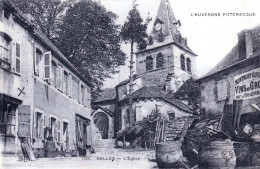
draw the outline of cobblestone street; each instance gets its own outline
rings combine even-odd
[[[96,149],[97,153],[89,155],[87,159],[83,159],[80,157],[57,157],[52,159],[48,158],[41,158],[34,161],[30,161],[24,162],[18,161],[18,158],[5,158],[1,160],[2,164],[1,168],[6,169],[11,169],[16,168],[14,169],[30,168],[34,169],[41,168],[45,168],[49,169],[53,168],[58,169],[71,169],[75,168],[80,169],[98,169],[96,168],[105,169],[103,168],[110,169],[116,169],[116,168],[120,169],[140,168],[140,169],[157,168],[157,163],[151,159],[155,159],[155,155],[154,151],[134,150],[127,149],[103,148]]]

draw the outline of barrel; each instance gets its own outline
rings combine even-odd
[[[38,150],[38,158],[44,158],[45,156],[45,149],[41,148],[39,149]]]
[[[233,144],[231,140],[227,139],[223,141],[214,141],[201,145],[199,152],[199,167],[202,168],[228,168],[230,169],[235,168],[236,164],[236,156],[234,150]]]
[[[164,142],[156,144],[156,161],[159,168],[170,168],[175,167],[180,163],[178,163],[183,157],[182,151],[181,148],[181,144],[179,141],[176,141],[172,142]]]

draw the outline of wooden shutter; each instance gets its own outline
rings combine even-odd
[[[33,130],[32,128],[33,132],[33,138],[37,138],[38,134],[38,128],[36,128],[37,118],[37,112],[34,112],[34,116],[33,120],[34,118],[33,123]],[[38,127],[39,127],[39,126],[38,125]]]
[[[43,54],[44,58],[44,70],[45,74],[44,75],[44,79],[47,80],[51,79],[51,52],[49,52],[51,51],[47,52]]]
[[[30,136],[30,106],[28,105],[19,105],[18,108],[18,137],[25,137],[29,138]]]
[[[72,76],[70,73],[69,75],[68,79],[69,77],[68,84],[68,91],[70,98],[72,95]]]
[[[79,84],[78,87],[79,85],[78,96],[78,100],[80,104],[82,100],[81,96],[82,98],[81,87],[81,82],[77,83]]]
[[[20,64],[20,44],[16,43],[16,50],[15,54],[16,52],[15,57],[16,55],[15,60],[15,71],[18,73],[20,73],[20,67],[21,69]]]
[[[57,142],[60,143],[61,141],[61,121],[57,120]]]

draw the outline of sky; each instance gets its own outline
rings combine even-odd
[[[217,64],[231,49],[237,42],[237,33],[244,29],[250,29],[260,24],[260,0],[168,0],[170,3],[176,18],[176,19],[181,21],[181,26],[179,29],[183,37],[187,38],[189,47],[197,54],[197,76],[199,77],[205,74]],[[117,23],[122,25],[126,19],[129,11],[132,7],[132,0],[99,0],[101,4],[111,11],[118,15]],[[152,27],[161,0],[137,0],[138,5],[138,9],[143,19],[146,19],[148,15],[153,19],[150,23],[147,30],[148,35],[151,31]],[[113,75],[113,79],[109,79],[104,82],[104,88],[108,88],[116,86],[119,82],[129,78],[129,62],[126,62],[126,65],[119,68],[120,73]],[[254,12],[254,16],[227,16],[227,13],[250,13],[250,15]],[[220,16],[194,16],[195,13],[220,13]],[[122,49],[129,57],[130,51],[130,45],[126,44],[122,44]]]

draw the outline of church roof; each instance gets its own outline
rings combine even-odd
[[[98,98],[94,100],[96,101],[93,102],[98,102],[112,100],[116,98],[116,92],[115,88],[106,88],[108,89],[103,89],[99,94]]]
[[[185,104],[179,100],[174,97],[174,95],[166,95],[165,93],[160,87],[156,86],[145,86],[135,91],[132,95],[132,97],[137,99],[140,98],[157,98],[162,99],[167,102],[173,105],[182,110],[192,113],[191,109]]]
[[[178,20],[176,19],[169,2],[168,0],[161,0],[160,5],[157,12],[157,15],[154,21],[154,27],[158,22],[162,24],[161,32],[164,36],[164,41],[162,42],[156,42],[158,41],[154,40],[153,44],[148,45],[146,49],[147,50],[155,48],[160,46],[165,45],[172,43],[176,44],[176,45],[185,50],[189,52],[194,55],[197,55],[188,47],[186,38],[183,38],[177,27]],[[154,38],[152,39],[157,39],[158,33],[154,28],[153,28],[150,34],[150,37]]]

